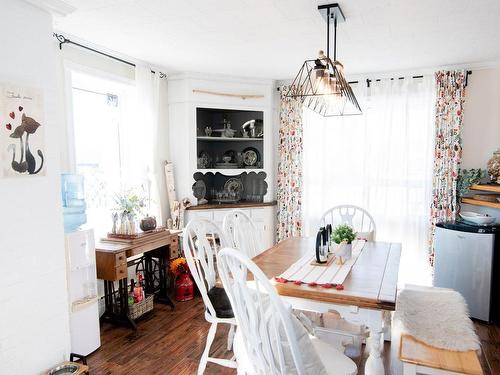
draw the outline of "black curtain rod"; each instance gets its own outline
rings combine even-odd
[[[382,80],[383,79],[366,79],[367,88],[368,87],[370,87],[370,83],[374,81],[378,82]],[[465,82],[465,86],[467,86],[468,82],[468,76],[473,74],[471,70],[467,70],[466,73]],[[425,77],[422,75],[417,75],[410,78],[416,79]],[[392,80],[396,79],[401,80],[405,79],[405,77],[399,77],[395,78],[389,78],[387,79]],[[356,84],[360,82],[361,81],[349,81],[348,84]],[[278,86],[277,91],[280,91]]]
[[[63,44],[72,44],[79,47],[104,56],[109,58],[134,67],[136,66],[136,64],[122,59],[95,49],[81,44],[73,41],[67,38],[61,34],[53,33],[53,35],[58,41],[60,50],[62,50]],[[159,78],[165,78],[166,74],[162,72],[159,72]],[[156,71],[151,70],[152,74],[156,74]]]

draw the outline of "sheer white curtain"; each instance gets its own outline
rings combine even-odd
[[[430,268],[427,262],[427,247],[432,178],[434,127],[434,82],[431,76],[422,79],[386,80],[371,83],[370,89],[360,83],[354,90],[363,110],[363,115],[324,118],[305,108],[304,113],[304,188],[303,207],[305,232],[311,235],[317,231],[321,214],[334,205],[351,204],[366,208],[373,215],[377,228],[377,241],[401,242],[403,251],[399,277],[400,285],[407,283],[430,284]]]
[[[163,179],[162,161],[160,156],[159,141],[159,134],[162,134],[160,126],[163,121],[161,117],[160,99],[166,80],[161,78],[159,74],[153,74],[149,66],[136,65],[135,78],[137,93],[137,112],[135,129],[131,133],[135,147],[134,153],[136,166],[135,170],[142,181],[142,185],[149,189],[151,198],[151,207],[148,214],[155,216],[159,225],[164,224],[165,212],[166,208]]]

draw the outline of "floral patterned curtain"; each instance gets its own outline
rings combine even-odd
[[[434,162],[431,213],[430,250],[430,261],[433,265],[434,257],[434,244],[433,244],[435,224],[439,222],[455,219],[458,209],[456,191],[457,177],[462,155],[462,135],[463,109],[465,98],[465,71],[440,71],[435,74],[436,84],[435,127],[435,137]]]
[[[280,107],[279,152],[279,159],[277,181],[277,193],[278,213],[277,236],[278,242],[283,240],[289,237],[300,236],[302,231],[301,213],[302,195],[302,167],[303,141],[302,118],[302,103],[294,98],[290,98],[285,96],[289,89],[286,85],[280,88],[280,95],[281,103]]]

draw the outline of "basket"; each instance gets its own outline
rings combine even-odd
[[[128,316],[133,320],[137,319],[143,315],[153,310],[154,306],[154,296],[153,294],[148,296],[142,301],[129,306],[129,311]]]

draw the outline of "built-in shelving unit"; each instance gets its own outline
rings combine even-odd
[[[497,203],[488,201],[484,201],[471,198],[462,198],[462,203],[480,206],[498,209],[500,209],[500,203]]]
[[[464,197],[461,201],[465,204],[469,204],[479,206],[492,208],[496,209],[500,209],[500,202],[495,202],[480,200],[469,197]],[[496,193],[500,194],[500,185],[492,184],[475,184],[470,186],[470,190],[474,190],[492,193]]]
[[[224,171],[231,169],[257,169],[262,170],[264,166],[264,130],[263,111],[241,110],[218,108],[210,108],[196,107],[196,143],[197,169],[204,170],[214,169]],[[248,122],[252,123],[251,130]]]
[[[174,74],[168,76],[169,130],[170,161],[174,164],[175,190],[178,199],[188,198],[194,208],[185,211],[185,223],[194,218],[212,219],[217,225],[222,226],[224,216],[232,209],[241,209],[253,220],[262,242],[263,248],[270,248],[275,242],[275,231],[276,206],[273,202],[275,195],[275,156],[274,137],[278,131],[277,94],[274,81],[190,73]],[[258,164],[248,167],[237,162],[223,168],[217,168],[215,161],[223,162],[222,158],[228,150],[233,150],[236,156],[248,147],[258,150],[262,161]],[[221,200],[218,195],[228,185],[228,190],[234,191],[239,179],[243,183],[243,189],[239,195],[241,200],[229,203],[223,195]],[[201,151],[205,151],[213,162],[202,169],[199,160]],[[243,124],[256,119],[254,132],[242,128]],[[224,120],[230,123],[231,134],[224,134]],[[207,203],[200,199],[204,195]]]
[[[496,193],[500,194],[500,185],[496,184],[474,184],[470,186],[471,191],[472,190],[476,190],[490,192]]]

